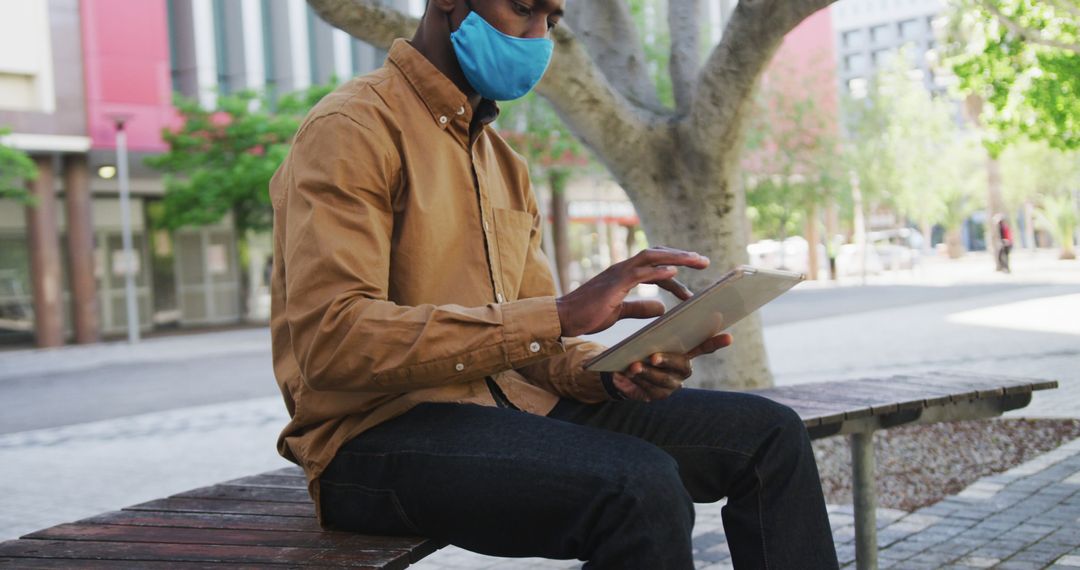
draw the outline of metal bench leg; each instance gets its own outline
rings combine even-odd
[[[873,431],[851,433],[850,443],[853,473],[853,488],[856,566],[857,570],[878,570],[878,553],[876,527],[876,519],[877,501],[874,477],[875,459],[872,441]]]

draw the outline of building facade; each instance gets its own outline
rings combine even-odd
[[[934,52],[937,46],[935,27],[945,7],[943,0],[840,0],[831,6],[832,21],[835,35],[838,77],[842,91],[856,99],[866,95],[869,81],[878,71],[886,68],[902,51],[907,54],[911,68],[932,92],[941,92],[947,88],[950,77],[936,75],[933,68]]]
[[[35,207],[0,199],[0,342],[35,340],[39,346],[54,346],[68,342],[92,342],[126,330],[124,279],[129,266],[135,273],[140,328],[144,330],[234,322],[268,317],[268,307],[258,302],[269,239],[256,237],[249,267],[238,267],[235,232],[228,217],[215,225],[171,232],[155,227],[149,213],[165,192],[161,175],[142,164],[145,157],[166,151],[161,129],[179,124],[172,100],[176,92],[212,107],[218,94],[251,88],[281,94],[370,71],[382,64],[385,53],[325,24],[303,0],[24,0],[0,3],[0,127],[11,130],[2,143],[29,153],[40,173],[31,186]],[[136,260],[127,265],[121,246],[116,144],[118,121],[123,121],[129,152],[132,223]],[[422,12],[422,0],[392,0],[413,13]],[[251,289],[240,291],[241,272],[249,272]],[[239,314],[246,297],[249,315]]]

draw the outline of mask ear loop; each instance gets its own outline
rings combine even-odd
[[[452,22],[450,18],[450,13],[446,14],[447,18],[448,28],[449,29],[452,34],[456,31],[452,29]],[[475,11],[472,5],[471,0],[465,0],[465,4],[470,13]]]

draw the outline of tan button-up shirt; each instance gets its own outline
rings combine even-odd
[[[323,99],[302,123],[290,152],[270,183],[270,194],[274,212],[271,328],[275,376],[292,419],[279,437],[278,452],[304,468],[320,519],[318,479],[341,445],[357,435],[426,401],[496,405],[485,379],[490,376],[512,404],[529,413],[546,415],[561,396],[592,402],[608,399],[597,374],[584,371],[581,364],[604,348],[591,342],[561,338],[552,275],[540,246],[542,221],[530,186],[526,164],[489,125],[499,111],[489,100],[478,107],[478,126],[470,131],[473,113],[465,95],[407,42],[397,39],[383,68],[347,83]]]

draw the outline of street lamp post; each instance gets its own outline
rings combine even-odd
[[[133,246],[127,149],[125,125],[129,117],[123,115],[112,115],[116,130],[117,168],[120,199],[122,234],[122,243],[124,258],[125,292],[128,338],[129,343],[136,343],[140,341],[139,319],[135,283],[135,257]]]

